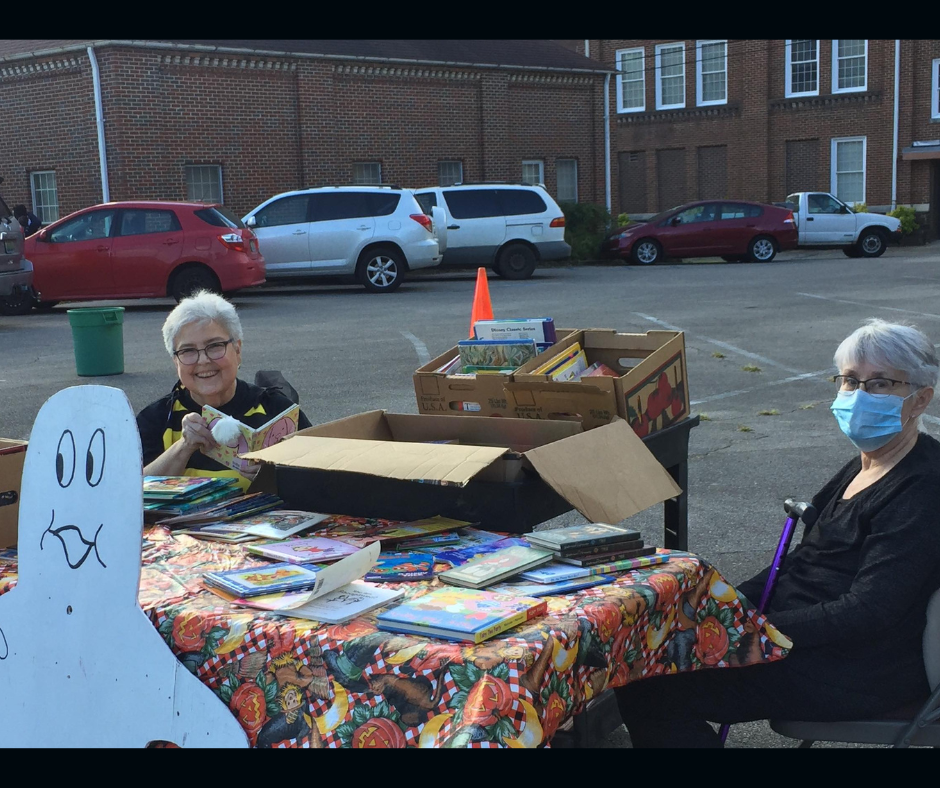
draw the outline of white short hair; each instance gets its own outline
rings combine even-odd
[[[888,322],[877,318],[870,318],[863,326],[857,329],[840,344],[834,355],[834,362],[839,371],[860,363],[875,364],[896,369],[903,373],[915,389],[937,386],[940,364],[933,344],[929,338],[915,326]]]
[[[176,337],[181,329],[186,325],[193,323],[207,324],[214,321],[223,327],[232,339],[242,341],[242,327],[235,308],[229,301],[210,291],[202,290],[184,299],[171,311],[162,327],[163,340],[168,353],[172,356]]]

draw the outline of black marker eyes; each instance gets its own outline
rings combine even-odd
[[[58,482],[61,487],[65,488],[69,486],[74,476],[76,460],[76,454],[74,438],[71,430],[65,430],[60,438],[57,450],[56,461],[56,473]]]
[[[86,464],[85,473],[88,484],[92,487],[97,486],[100,482],[102,477],[105,460],[105,440],[103,430],[99,428],[92,435],[86,455]]]

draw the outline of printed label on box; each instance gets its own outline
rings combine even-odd
[[[640,438],[671,425],[688,416],[688,405],[685,394],[685,377],[681,353],[677,353],[652,373],[643,381],[624,394],[628,422]]]

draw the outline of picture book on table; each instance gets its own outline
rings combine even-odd
[[[383,545],[409,540],[413,538],[424,537],[460,528],[470,526],[471,522],[456,520],[440,516],[401,523],[383,530],[378,535]]]
[[[374,582],[397,582],[430,579],[434,577],[434,556],[428,553],[382,553],[373,568],[364,576],[364,580]]]
[[[474,588],[481,588],[551,561],[553,556],[550,551],[520,546],[511,546],[474,559],[458,567],[446,571],[438,575],[441,581],[450,584]]]
[[[205,582],[241,597],[247,597],[289,591],[303,591],[316,586],[317,573],[314,569],[301,565],[283,562],[269,565],[205,573],[204,578]]]
[[[219,484],[220,480],[216,477],[176,476],[143,476],[143,493],[145,499],[152,499],[165,498],[177,501],[194,497],[221,486],[228,486],[228,482],[222,485]]]
[[[390,589],[359,581],[355,581],[309,601],[297,607],[280,609],[280,613],[287,616],[307,619],[329,624],[340,624],[378,608],[386,606],[402,597],[405,593],[405,589]]]
[[[445,562],[454,567],[458,567],[476,558],[511,546],[533,547],[525,539],[514,537],[502,537],[495,540],[485,541],[476,541],[472,544],[452,550],[449,549],[434,553],[435,560]]]
[[[378,614],[376,621],[380,630],[417,634],[457,641],[480,643],[528,620],[546,614],[547,601],[529,597],[521,597],[463,588],[441,588],[413,598],[402,604]]]
[[[590,575],[590,570],[556,563],[550,563],[519,574],[522,580],[535,583],[554,583],[586,577]]]
[[[440,534],[423,537],[411,538],[398,544],[401,549],[431,548],[439,547],[443,549],[448,546],[460,543],[461,537],[457,532],[445,532]]]
[[[297,431],[300,408],[298,404],[294,404],[256,429],[238,422],[238,436],[214,449],[202,449],[202,453],[228,467],[241,472],[250,465],[249,461],[240,459],[237,455],[269,447]],[[205,405],[201,411],[211,431],[222,419],[232,418],[212,407]]]
[[[567,552],[576,550],[583,547],[590,547],[613,543],[630,541],[640,539],[641,535],[639,531],[622,528],[602,523],[589,523],[562,528],[538,531],[526,534],[525,538],[533,544]]]
[[[325,563],[335,561],[357,552],[358,548],[341,541],[320,537],[310,537],[247,545],[245,549],[254,554],[279,561],[298,564],[313,563]]]
[[[299,510],[274,509],[266,512],[238,519],[235,524],[242,526],[245,532],[261,537],[272,539],[286,538],[292,535],[311,528],[329,518],[330,515],[316,513]]]
[[[494,592],[538,598],[544,596],[555,596],[564,595],[579,590],[613,582],[617,578],[612,575],[598,575],[547,584],[535,583],[507,582],[492,586],[488,589]]]

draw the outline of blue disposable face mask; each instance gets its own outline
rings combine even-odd
[[[901,420],[901,413],[904,401],[914,393],[905,398],[895,395],[876,397],[861,389],[850,392],[839,392],[830,408],[843,432],[860,451],[871,452],[884,446],[902,431],[904,424]]]

